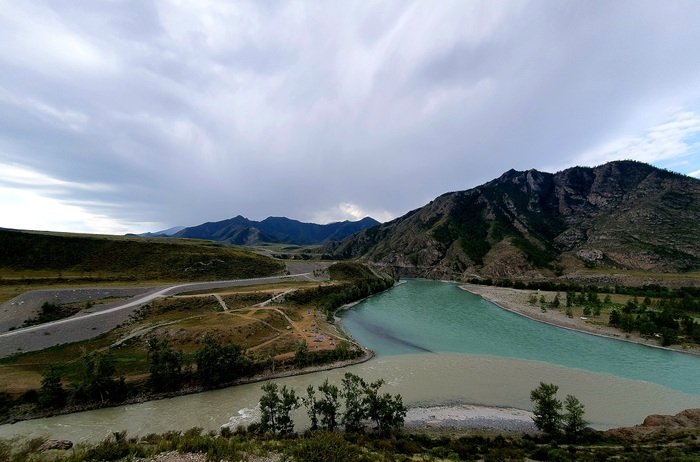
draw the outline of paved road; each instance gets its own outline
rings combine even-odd
[[[239,286],[244,286],[292,281],[319,280],[310,273],[283,276],[249,279],[182,284],[159,288],[155,288],[128,300],[101,305],[81,312],[71,317],[49,323],[7,332],[0,334],[0,358],[18,352],[36,351],[60,344],[88,339],[109,331],[126,321],[133,312],[141,306],[157,298],[188,292]]]

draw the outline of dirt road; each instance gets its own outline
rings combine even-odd
[[[19,352],[36,351],[60,344],[88,339],[106,332],[128,320],[129,316],[140,307],[157,298],[189,292],[230,287],[236,287],[294,281],[302,281],[327,279],[327,276],[314,276],[314,272],[308,272],[280,276],[250,279],[181,284],[150,289],[130,299],[102,305],[95,305],[91,309],[82,311],[71,317],[53,322],[6,332],[0,334],[0,358]],[[290,266],[289,271],[293,274],[306,266]]]

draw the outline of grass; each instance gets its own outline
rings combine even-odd
[[[492,436],[470,435],[441,436],[419,433],[401,433],[391,438],[370,434],[359,435],[346,433],[317,431],[283,437],[257,434],[252,426],[206,433],[199,428],[162,434],[152,434],[141,437],[130,437],[124,432],[116,432],[97,444],[80,444],[69,450],[56,450],[40,453],[38,449],[43,442],[42,438],[9,441],[0,439],[0,459],[17,462],[72,462],[132,460],[136,458],[152,458],[156,455],[169,452],[203,454],[208,460],[233,461],[250,460],[250,456],[266,457],[270,460],[304,462],[385,462],[483,460],[487,461],[524,460],[572,460],[585,461],[614,460],[636,462],[662,460],[672,460],[678,462],[698,462],[700,450],[697,430],[688,430],[677,433],[662,433],[643,441],[615,438],[596,433],[576,442],[553,441],[545,437],[525,435],[498,435]]]

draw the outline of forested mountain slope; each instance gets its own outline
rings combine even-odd
[[[233,218],[217,222],[209,222],[196,226],[186,228],[175,234],[174,237],[208,239],[238,245],[257,245],[261,243],[281,243],[299,245],[311,245],[320,244],[332,240],[341,240],[354,233],[379,224],[376,220],[368,217],[355,222],[345,221],[322,225],[302,222],[283,217],[269,217],[262,221],[253,221],[239,215]]]

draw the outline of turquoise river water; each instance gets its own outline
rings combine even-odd
[[[559,384],[561,399],[568,393],[576,396],[586,405],[586,418],[593,427],[601,429],[640,423],[649,414],[674,414],[684,409],[700,407],[700,358],[693,356],[565,330],[530,320],[504,310],[450,283],[419,280],[411,280],[390,290],[372,297],[343,313],[341,325],[359,341],[377,352],[377,358],[352,367],[275,380],[302,393],[309,384],[318,385],[326,379],[338,383],[345,372],[352,372],[370,380],[385,378],[387,392],[401,394],[408,406],[432,406],[456,404],[472,404],[530,409],[529,392],[541,381]],[[187,429],[196,426],[215,431],[219,426],[253,422],[258,416],[257,406],[261,384],[252,384],[188,396],[35,420],[0,426],[0,438],[44,436],[82,441],[97,441],[115,431],[126,430],[131,435]],[[298,419],[304,418],[300,409]]]

